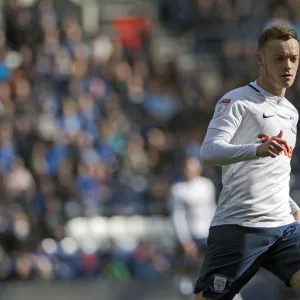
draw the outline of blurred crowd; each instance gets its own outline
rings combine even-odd
[[[92,252],[74,248],[66,235],[64,226],[68,220],[79,216],[152,215],[169,216],[168,198],[170,186],[182,178],[181,163],[185,157],[198,157],[205,130],[215,103],[222,94],[231,89],[255,79],[257,68],[255,62],[256,36],[263,28],[274,22],[286,22],[298,26],[300,1],[285,1],[274,6],[274,1],[263,1],[257,6],[255,0],[219,0],[209,1],[161,0],[158,10],[162,26],[167,26],[173,36],[190,31],[195,37],[195,47],[188,56],[174,57],[161,61],[156,58],[152,45],[153,27],[148,17],[135,12],[128,16],[121,16],[112,21],[113,37],[99,27],[99,31],[92,35],[85,34],[79,20],[67,15],[60,19],[51,0],[37,0],[33,6],[23,6],[19,0],[8,0],[3,11],[3,27],[0,32],[0,280],[15,278],[73,279],[83,277],[102,276],[106,278],[127,279],[132,277],[151,278],[158,276],[169,276],[177,265],[174,252],[161,249],[150,241],[143,241],[130,253],[112,246],[109,250]],[[300,147],[294,149],[292,184],[294,195],[298,195],[296,184],[300,171]],[[287,97],[299,108],[300,77]],[[209,177],[220,188],[219,169],[205,167],[204,176]],[[57,241],[55,254],[47,252],[53,241]]]

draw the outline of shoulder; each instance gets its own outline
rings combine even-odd
[[[214,188],[215,186],[212,180],[206,177],[202,176],[198,177],[198,182],[209,187],[213,187]]]
[[[177,182],[173,184],[170,189],[170,193],[174,195],[180,193],[183,188],[184,188],[185,184],[184,182]]]
[[[289,101],[286,99],[285,98],[284,104],[286,108],[290,111],[293,117],[297,120],[299,119],[299,115],[298,111],[294,105]]]
[[[236,114],[241,115],[245,115],[246,113],[249,109],[249,104],[246,87],[245,86],[230,91],[228,92],[220,98],[217,102],[215,107],[214,118],[223,115],[224,111],[228,113],[225,115],[235,116]]]
[[[226,97],[224,96],[228,97],[227,96],[234,98],[232,99],[237,99],[242,97],[246,95],[247,91],[247,86],[243,86],[229,91],[223,96]]]
[[[246,104],[250,101],[249,100],[251,101],[253,97],[252,94],[253,94],[251,90],[252,89],[247,86],[243,86],[232,90],[228,92],[220,98],[217,104],[221,104],[224,103],[224,100],[227,100],[228,105],[229,103],[232,104],[237,102],[242,104]]]

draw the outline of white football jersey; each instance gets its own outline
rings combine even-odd
[[[223,188],[218,202],[218,206],[211,225],[232,224],[237,224],[245,226],[266,227],[274,227],[288,224],[294,221],[289,203],[290,183],[290,174],[291,168],[290,164],[292,151],[295,146],[297,129],[298,113],[295,107],[285,98],[272,95],[258,86],[255,81],[248,85],[231,91],[224,96],[216,105],[215,112],[208,128],[217,129],[227,132],[232,136],[230,143],[234,145],[253,144],[266,141],[274,136],[277,136],[283,129],[283,137],[289,145],[290,152],[285,151],[275,158],[268,157],[249,160],[227,165],[222,167],[222,178]]]
[[[216,207],[215,188],[214,184],[210,179],[200,176],[195,178],[191,181],[187,181],[176,183],[171,187],[170,193],[170,197],[172,212],[172,216],[178,238],[182,242],[190,241],[193,238],[206,238],[208,235],[209,229]]]

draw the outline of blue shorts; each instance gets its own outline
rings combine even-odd
[[[257,228],[234,225],[224,225],[211,227],[209,233],[207,254],[201,272],[200,276],[196,283],[194,292],[197,293],[203,292],[203,296],[210,299],[231,300],[256,273],[262,267],[268,270],[281,279],[288,287],[290,278],[296,271],[300,269],[300,223],[296,222],[285,226],[270,228]]]

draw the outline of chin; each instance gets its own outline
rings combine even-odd
[[[286,88],[289,88],[293,85],[294,81],[295,80],[292,81],[288,83],[287,82]]]
[[[293,85],[294,81],[294,79],[290,79],[290,80],[282,82],[282,88],[289,88]]]
[[[282,84],[282,88],[285,88],[286,89],[291,87],[292,85],[292,83],[284,83],[286,84]]]

